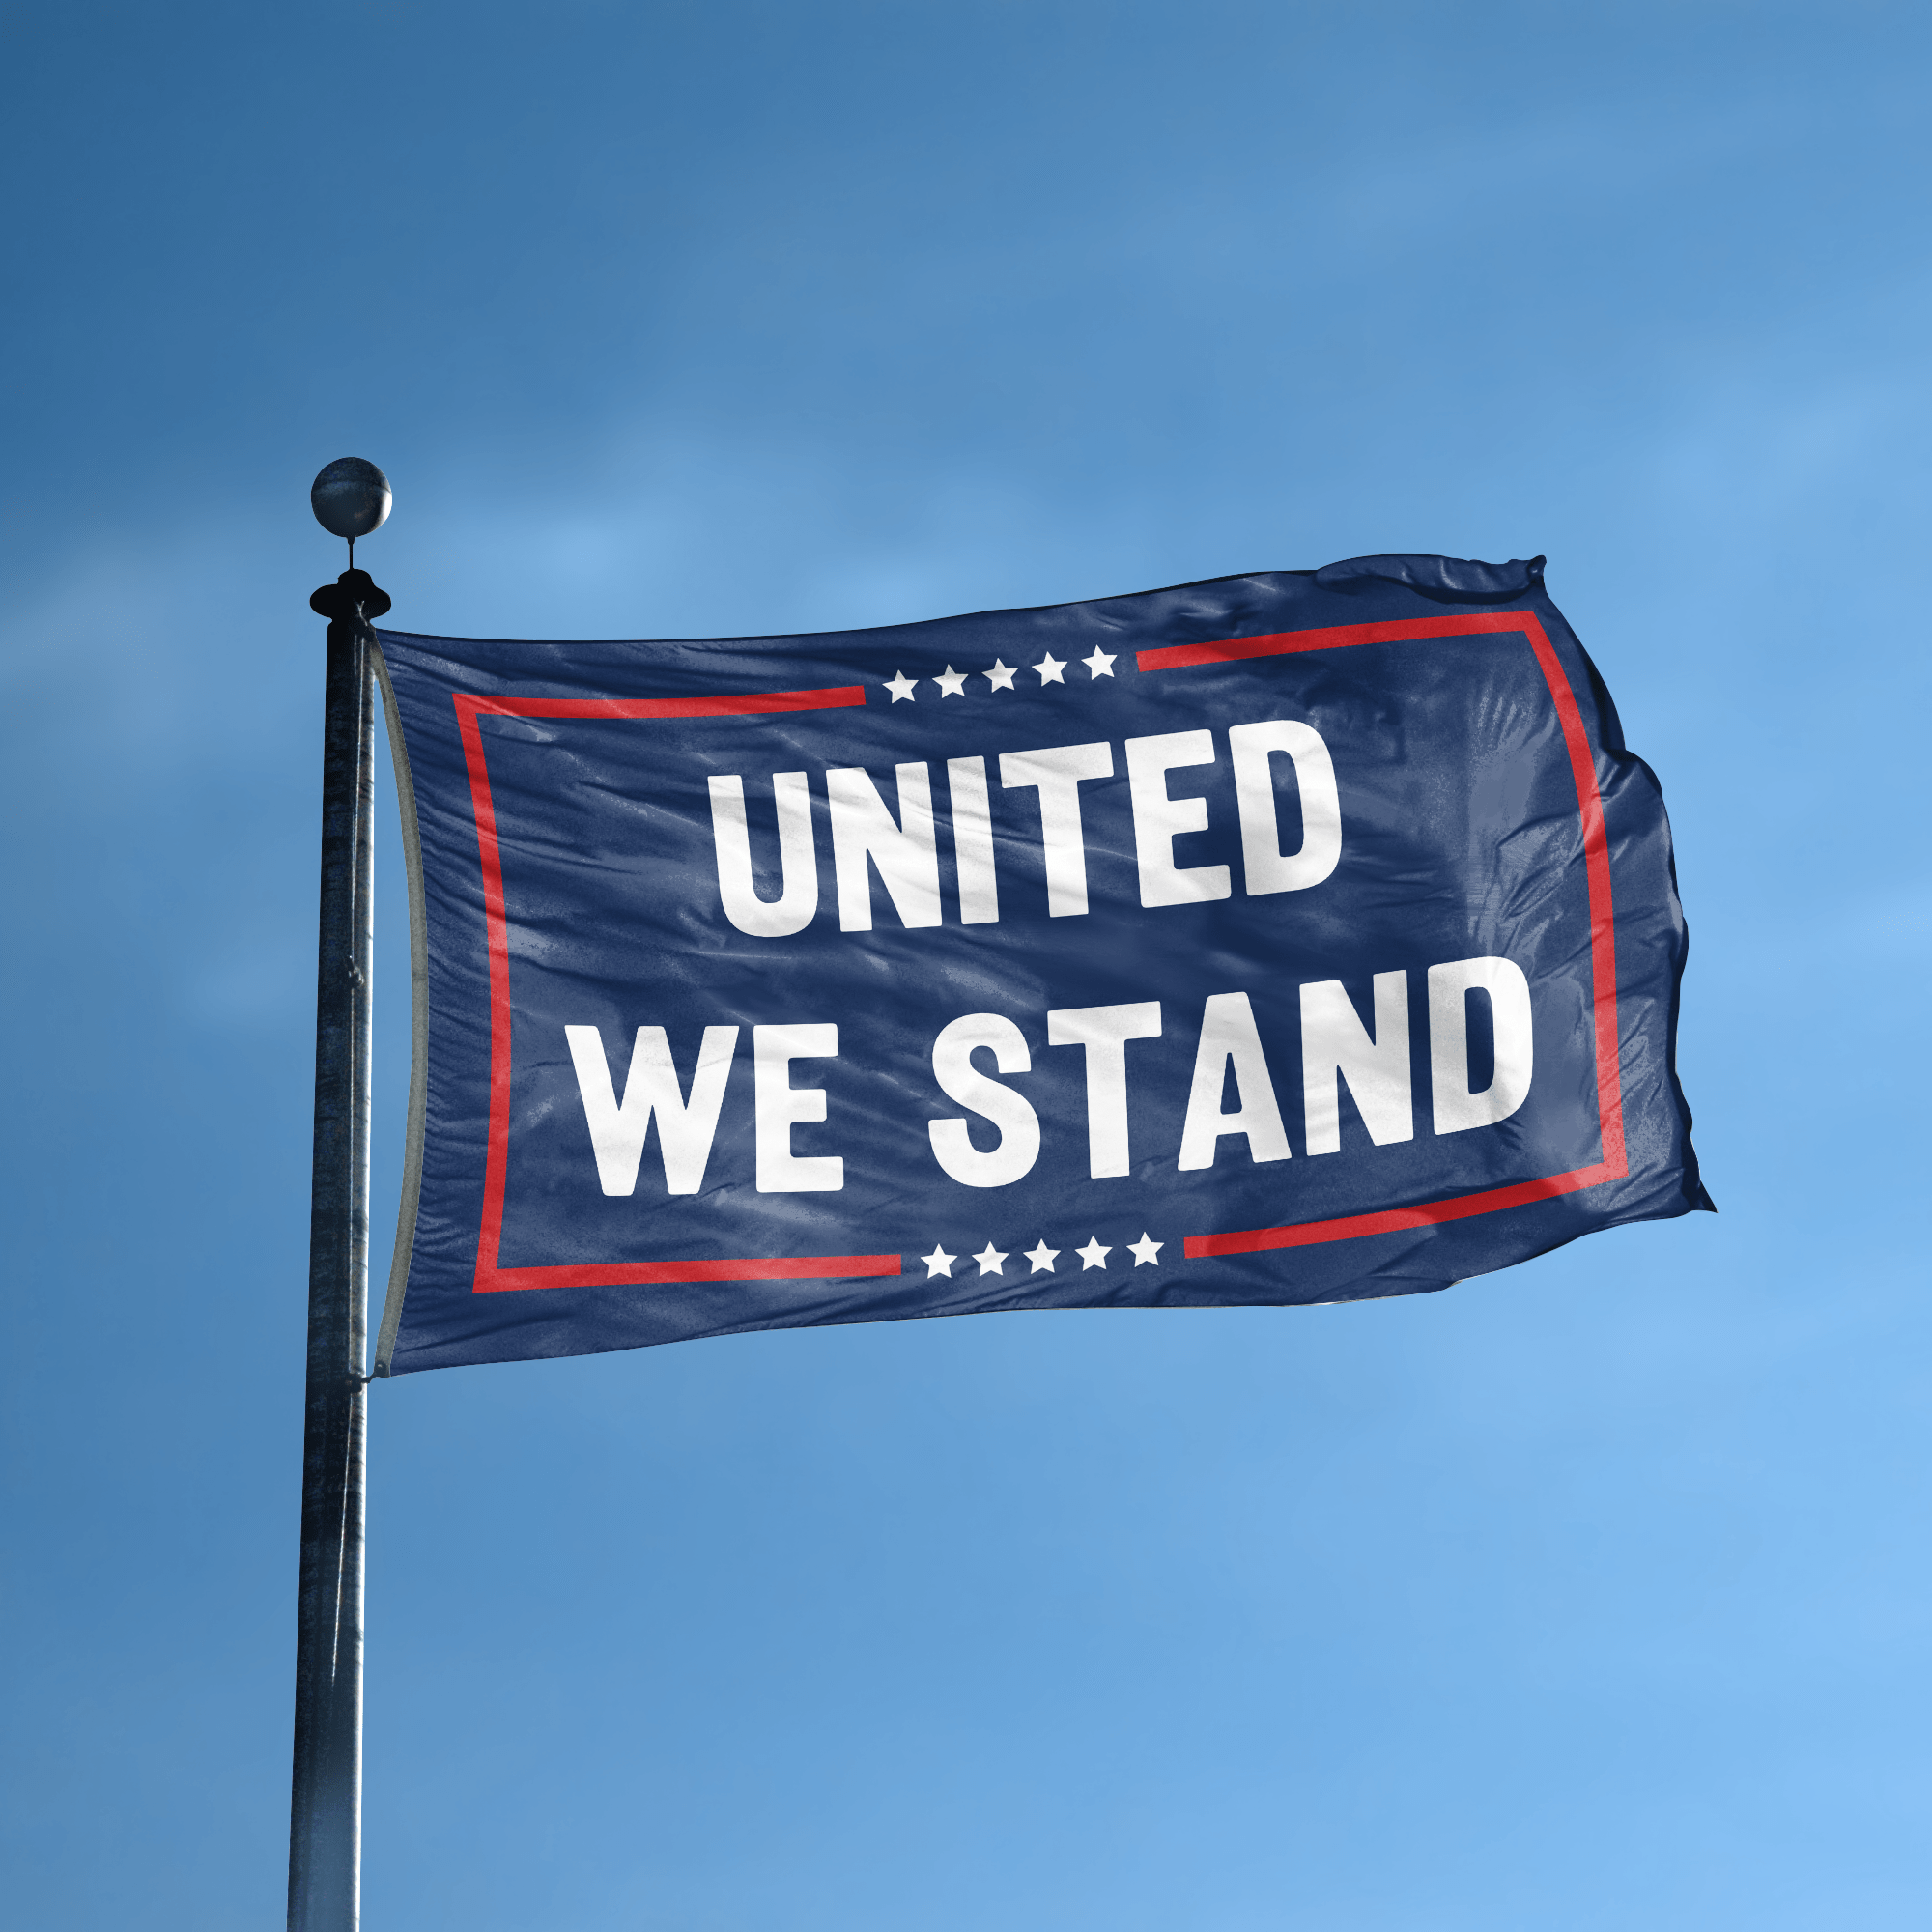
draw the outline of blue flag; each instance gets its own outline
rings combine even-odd
[[[1530,564],[1386,555],[1068,605],[826,636],[666,642],[501,642],[380,634],[413,878],[417,1050],[402,1229],[377,1360],[380,1373],[613,1350],[753,1329],[1016,1309],[1319,1303],[1435,1290],[1615,1224],[1705,1208],[1672,1053],[1686,939],[1659,784],[1625,746],[1609,696]]]

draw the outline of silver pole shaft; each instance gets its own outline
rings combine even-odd
[[[291,1932],[357,1932],[359,1905],[366,1388],[362,1380],[366,1343],[373,895],[373,637],[365,618],[387,611],[388,601],[360,571],[315,594],[314,607],[328,616],[307,1366],[288,1925]]]

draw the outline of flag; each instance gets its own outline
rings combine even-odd
[[[1616,1224],[1705,1208],[1673,1055],[1685,937],[1660,785],[1625,744],[1607,691],[1529,563],[1398,555],[846,634],[687,641],[513,642],[379,634],[412,874],[416,1047],[402,1229],[377,1356],[380,1374],[621,1349],[754,1329],[1023,1309],[1322,1303],[1435,1290]]]

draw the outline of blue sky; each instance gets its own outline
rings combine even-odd
[[[365,1921],[430,1932],[1497,1932],[1497,1928],[1918,1928],[1932,1907],[1925,1153],[1924,566],[1928,514],[1927,15],[1908,5],[896,4],[76,5],[14,21],[0,136],[9,151],[4,809],[9,870],[6,1349],[8,1727],[0,1824],[21,1925],[240,1932],[282,1911],[300,1413],[322,627],[305,599],[342,561],[304,502],[315,469],[352,452],[389,470],[398,509],[361,554],[412,630],[496,636],[710,636],[868,625],[1406,549],[1500,559],[1538,553],[1670,801],[1692,940],[1681,1059],[1717,1216],[1618,1231],[1436,1297],[1307,1311],[1032,1316],[760,1335],[593,1359],[421,1375],[374,1391]],[[379,1220],[392,1213],[407,1064],[403,900],[386,827],[379,958]]]

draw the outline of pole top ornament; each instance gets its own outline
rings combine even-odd
[[[392,494],[388,479],[377,466],[362,458],[347,457],[329,463],[318,473],[311,487],[311,504],[317,520],[330,534],[346,539],[353,545],[355,539],[370,534],[387,519],[392,505]]]

